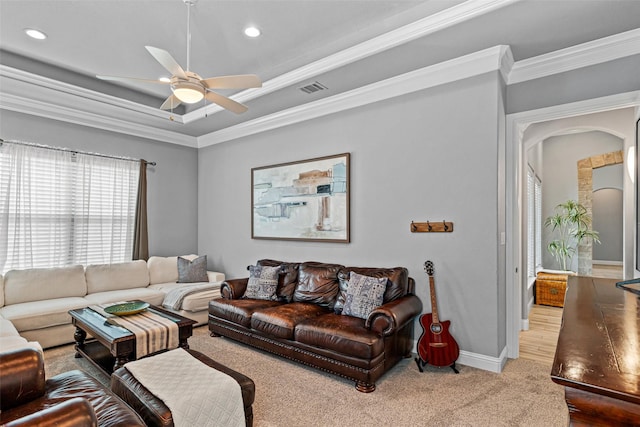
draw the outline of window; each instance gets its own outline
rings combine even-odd
[[[542,268],[542,216],[541,181],[535,174],[533,170],[529,167],[527,175],[527,221],[528,235],[527,239],[528,243],[527,254],[527,269],[529,277],[534,277],[537,271]]]
[[[119,262],[130,260],[132,255],[139,167],[139,163],[130,161],[37,146],[3,142],[0,146],[0,269],[3,273],[11,269],[16,269]]]

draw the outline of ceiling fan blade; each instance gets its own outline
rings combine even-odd
[[[262,83],[258,76],[250,74],[248,75],[239,75],[223,76],[208,78],[201,81],[207,88],[214,89],[253,88],[262,87]]]
[[[181,104],[181,102],[173,93],[172,95],[168,97],[160,107],[160,109],[165,110],[169,110],[175,108]]]
[[[211,91],[205,91],[205,98],[209,101],[213,103],[217,104],[224,108],[237,114],[243,113],[248,110],[248,107],[229,98]]]
[[[172,76],[176,76],[186,80],[188,78],[181,66],[177,62],[167,51],[157,48],[150,46],[145,46],[151,55],[165,68],[172,73]]]
[[[169,84],[171,83],[159,80],[144,79],[138,78],[128,77],[112,76],[96,75],[97,79],[112,81],[129,81],[145,83],[165,84]]]

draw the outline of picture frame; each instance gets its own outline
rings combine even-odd
[[[350,243],[350,153],[340,154],[266,166],[251,168],[251,235],[252,239],[266,239]]]

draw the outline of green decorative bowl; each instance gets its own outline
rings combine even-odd
[[[109,314],[121,316],[136,314],[141,312],[145,310],[149,307],[149,303],[143,302],[124,302],[126,303],[117,304],[104,308],[104,311]]]

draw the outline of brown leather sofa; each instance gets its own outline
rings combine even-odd
[[[45,380],[44,362],[42,353],[34,348],[27,347],[0,352],[0,425],[9,427],[24,426],[107,426],[113,427],[145,426],[143,420],[123,401],[94,378],[78,370],[69,371]]]
[[[414,293],[415,283],[404,267],[386,268],[364,268],[314,262],[292,263],[264,259],[256,264],[263,266],[280,267],[276,300],[249,299],[243,298],[249,278],[224,281],[221,288],[222,297],[209,302],[209,329],[212,336],[225,336],[275,354],[355,381],[357,391],[374,392],[376,381],[404,357],[410,357],[413,344],[413,321],[422,312],[422,303]],[[372,311],[366,320],[342,314],[351,271],[366,276],[388,279],[382,305]]]

